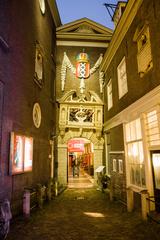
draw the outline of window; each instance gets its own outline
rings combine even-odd
[[[126,67],[126,63],[125,56],[120,63],[117,68],[118,76],[118,83],[119,95],[119,99],[125,95],[128,91],[127,80]]]
[[[113,159],[113,172],[116,172],[117,170],[117,160],[115,159]]]
[[[122,175],[123,171],[123,160],[122,159],[118,159],[118,160],[119,173],[121,173]]]
[[[146,129],[147,133],[148,141],[150,147],[160,145],[160,132],[159,128],[158,113],[157,109],[154,110],[146,114]]]
[[[107,85],[107,91],[108,105],[108,111],[111,107],[112,109],[113,104],[112,91],[112,80],[110,80]]]
[[[32,171],[33,153],[33,139],[32,137],[28,137],[12,132],[11,134],[10,153],[10,173],[11,175],[18,174],[29,171]]]
[[[40,86],[38,87],[42,87],[43,83],[43,59],[42,52],[40,48],[39,44],[36,44],[36,48],[35,59],[35,72],[34,76],[35,82]]]
[[[137,56],[138,70],[140,77],[143,77],[144,73],[148,72],[152,67],[153,66],[151,50],[150,36],[149,31],[149,27],[146,25],[144,25],[144,26],[140,28],[141,27],[137,28],[137,29],[135,33],[134,38],[133,40],[137,42],[137,46],[138,50]]]
[[[131,184],[141,187],[145,187],[145,175],[144,156],[142,138],[141,123],[139,118],[135,120],[127,124],[126,124],[125,128],[126,136],[127,154],[128,166],[129,167],[130,183]]]

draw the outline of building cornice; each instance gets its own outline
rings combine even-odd
[[[137,13],[137,12],[141,5],[143,1],[144,0],[129,0],[129,2],[128,2],[125,10],[116,28],[112,37],[112,39],[108,48],[105,54],[104,59],[101,65],[100,70],[105,72],[108,67],[110,64],[119,47],[127,32]]]
[[[56,27],[58,27],[62,25],[59,13],[56,2],[55,0],[46,0],[48,1],[48,5],[49,5],[52,16],[53,19]]]
[[[86,47],[90,47],[103,48],[107,48],[109,44],[110,43],[105,42],[107,43],[103,42],[99,42],[93,41],[95,42],[85,41],[73,41],[57,40],[56,42],[57,46],[69,46],[84,47],[82,46]]]
[[[110,41],[111,38],[112,37],[106,34],[88,34],[84,33],[86,34],[76,33],[68,33],[60,32],[62,33],[57,33],[56,35],[57,39],[87,39],[91,41],[93,40]]]

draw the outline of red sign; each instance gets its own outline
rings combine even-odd
[[[79,78],[84,78],[84,79],[89,77],[90,73],[90,64],[89,63],[79,62],[76,64],[76,77]]]
[[[84,141],[82,140],[70,140],[68,144],[68,152],[83,152],[84,150]]]

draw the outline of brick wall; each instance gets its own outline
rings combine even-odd
[[[145,0],[142,4],[126,35],[111,62],[106,72],[106,82],[108,82],[110,78],[112,78],[113,86],[113,107],[107,113],[107,108],[106,106],[105,119],[106,121],[115,115],[140,98],[154,88],[160,84],[159,71],[160,52],[159,48],[157,48],[160,37],[160,32],[158,31],[160,23],[160,5],[159,1],[153,1]],[[148,23],[149,27],[151,44],[151,48],[153,63],[153,67],[141,78],[138,73],[137,56],[137,44],[133,40],[134,35],[136,30],[138,26],[145,24]],[[125,54],[126,60],[127,75],[128,89],[128,93],[119,100],[118,93],[117,65],[118,66],[124,56]],[[105,89],[105,103],[107,107],[107,86]]]
[[[2,133],[1,143],[0,164],[1,173],[0,180],[0,198],[4,198],[5,195],[15,200],[21,198],[24,187],[34,186],[38,183],[46,183],[50,176],[50,160],[48,157],[50,153],[50,148],[49,143],[50,135],[54,128],[55,120],[55,102],[51,101],[51,92],[50,88],[55,77],[55,61],[52,60],[51,54],[55,55],[55,33],[55,26],[52,19],[49,8],[46,0],[46,11],[45,15],[42,15],[39,7],[39,2],[37,1],[30,2],[26,0],[22,1],[0,1],[0,34],[7,42],[9,46],[9,51],[5,51],[0,45],[0,53],[3,57],[3,61],[0,57],[0,81],[2,81],[4,85],[3,92],[4,97],[3,102],[3,110]],[[33,171],[28,173],[13,176],[9,176],[9,162],[10,134],[11,130],[24,135],[33,137]],[[41,89],[34,81],[35,55],[35,48],[37,40],[38,41],[43,51],[44,65],[44,84]],[[41,105],[42,119],[41,126],[37,129],[34,125],[32,117],[32,110],[35,102],[37,102]]]

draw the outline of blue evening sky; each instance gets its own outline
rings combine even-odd
[[[80,19],[85,17],[90,19],[105,26],[113,29],[113,23],[111,20],[111,18],[108,13],[106,7],[103,5],[104,3],[117,4],[118,0],[56,0],[60,15],[62,23],[63,24],[67,24],[65,23],[71,22],[75,20]]]

